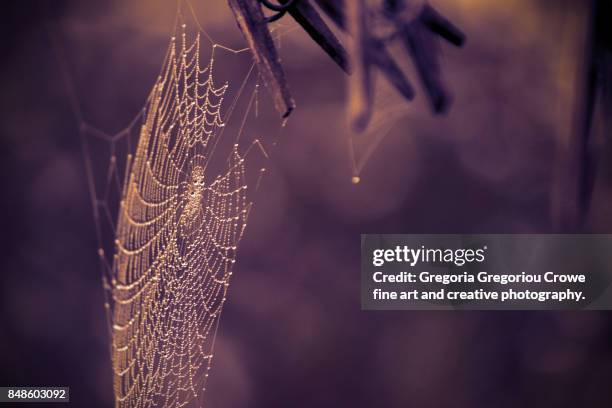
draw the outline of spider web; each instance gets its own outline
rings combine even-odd
[[[245,230],[254,195],[265,172],[264,164],[281,131],[265,140],[243,136],[245,127],[260,117],[269,123],[270,119],[259,113],[259,82],[248,49],[235,50],[215,42],[202,28],[190,3],[186,2],[198,31],[189,33],[180,2],[174,31],[159,75],[142,110],[123,131],[110,135],[88,124],[84,119],[63,59],[59,58],[82,138],[88,182],[95,220],[109,332],[115,406],[132,407],[201,405],[213,359],[214,345],[221,312],[225,303],[239,244]],[[241,57],[247,71],[239,87],[232,92],[228,81],[217,82],[216,65],[220,54],[225,58]],[[242,115],[236,127],[227,125],[235,115]]]
[[[221,313],[226,300],[240,242],[243,237],[254,198],[265,172],[265,163],[285,124],[263,138],[255,137],[258,124],[276,122],[276,112],[260,108],[259,80],[248,48],[236,50],[218,43],[202,28],[189,1],[179,1],[175,25],[159,75],[143,107],[126,128],[114,134],[107,133],[85,121],[74,86],[58,44],[56,51],[74,114],[78,121],[96,230],[109,335],[115,405],[119,407],[133,407],[202,405],[214,354],[214,346]],[[356,158],[359,146],[350,145],[354,181],[388,129],[384,126],[373,126],[372,134],[382,135],[366,145],[362,160]],[[241,79],[238,87],[232,87],[229,80],[219,80],[219,76],[227,76],[228,66],[244,66],[244,72],[232,75]],[[185,6],[195,29],[193,33],[183,13]],[[274,36],[277,42],[294,27]],[[221,71],[217,68],[220,58],[226,62]],[[389,123],[386,116],[373,123]]]

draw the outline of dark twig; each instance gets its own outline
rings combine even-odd
[[[281,113],[282,117],[287,117],[295,107],[295,103],[290,93],[278,55],[268,28],[266,18],[262,11],[258,0],[228,0],[230,6],[233,12],[239,27],[246,39],[253,54],[260,73],[272,95],[276,109]]]
[[[348,111],[349,121],[355,130],[364,130],[372,114],[372,80],[371,59],[368,52],[368,40],[369,36],[366,25],[363,0],[351,0],[345,7],[348,23],[347,28],[352,37],[352,41],[349,42],[349,49],[352,60],[352,66],[353,74],[349,79],[349,98]]]
[[[296,21],[323,50],[346,72],[349,73],[349,66],[347,53],[340,42],[315,9],[308,1],[302,0],[298,0],[287,10]],[[292,0],[279,0],[282,4],[289,5]]]
[[[393,0],[392,5],[388,5],[386,14],[390,20],[394,22],[406,48],[414,63],[422,83],[427,93],[431,108],[434,113],[444,113],[450,105],[450,97],[444,86],[439,65],[439,46],[437,40],[438,35],[456,46],[462,46],[465,40],[463,33],[428,4],[425,4],[415,19],[410,20],[403,18],[403,10],[406,6],[404,0]],[[388,4],[392,0],[387,0]]]
[[[434,33],[445,39],[452,44],[459,47],[463,46],[465,40],[465,36],[458,28],[445,18],[432,7],[428,4],[426,4],[421,13],[420,19],[423,23],[426,26]]]
[[[465,39],[463,33],[428,4],[424,5],[415,19],[409,19],[404,16],[405,0],[384,0],[384,6],[379,10],[366,7],[364,0],[315,0],[319,7],[338,27],[351,35],[350,48],[351,64],[343,46],[308,0],[228,0],[240,27],[248,42],[264,79],[274,97],[276,108],[285,116],[289,115],[294,106],[267,24],[289,13],[321,48],[347,73],[352,70],[354,74],[349,81],[349,119],[354,129],[360,131],[365,129],[371,116],[373,101],[372,68],[377,68],[406,100],[414,98],[414,89],[388,50],[387,43],[397,37],[401,38],[417,69],[434,113],[445,112],[449,105],[449,98],[442,81],[438,58],[437,35],[460,47]],[[371,15],[382,17],[395,31],[389,35],[381,36],[369,30]],[[261,5],[277,13],[266,18],[261,9]]]
[[[371,77],[369,70],[372,65],[376,66],[407,100],[411,100],[415,94],[413,88],[387,50],[385,39],[378,38],[367,31],[367,11],[362,1],[345,2],[341,0],[317,0],[318,5],[340,28],[349,31],[353,38],[351,53],[354,65],[365,71],[349,82],[351,98],[358,98],[349,102],[349,111],[350,121],[358,132],[363,130],[367,125],[371,111],[372,102],[358,99],[370,97]],[[414,63],[429,100],[433,113],[444,113],[448,108],[450,99],[442,81],[438,57],[439,49],[435,36],[440,36],[456,46],[462,46],[466,38],[463,33],[428,4],[424,5],[415,19],[406,19],[403,12],[406,7],[405,0],[386,0],[384,9],[379,12],[395,26],[396,32],[390,38],[401,37],[406,48]]]
[[[449,97],[442,82],[438,60],[439,46],[436,39],[430,31],[426,29],[425,25],[418,21],[413,23],[404,25],[400,29],[403,42],[414,63],[429,100],[432,111],[436,113],[441,113],[446,111],[449,105]]]
[[[375,66],[380,69],[389,81],[406,99],[411,100],[414,96],[414,89],[388,51],[385,42],[369,33],[367,27],[365,6],[362,0],[349,2],[345,5],[341,0],[318,0],[319,7],[341,28],[348,31],[352,38],[350,49],[354,67],[353,68],[354,74],[349,80],[349,122],[356,131],[363,131],[366,127],[372,114],[372,67]]]
[[[567,157],[561,157],[563,166],[560,171],[554,206],[558,209],[555,218],[558,228],[564,231],[580,230],[585,224],[591,205],[597,167],[601,158],[594,137],[594,122],[598,104],[601,111],[604,129],[612,107],[612,88],[609,81],[612,74],[612,30],[609,22],[612,17],[612,4],[607,0],[596,0],[590,4],[586,24],[588,30],[582,49],[583,55],[577,90],[575,123],[567,151]],[[602,141],[609,145],[611,140]]]

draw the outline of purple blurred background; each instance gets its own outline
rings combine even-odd
[[[432,3],[465,30],[469,41],[463,51],[444,47],[443,63],[446,80],[455,97],[449,116],[433,118],[420,91],[411,105],[391,93],[379,109],[400,111],[393,125],[361,172],[361,183],[353,186],[344,113],[344,80],[342,72],[297,29],[284,37],[280,53],[299,108],[292,115],[270,162],[239,254],[228,302],[221,320],[207,402],[218,407],[566,407],[609,407],[612,400],[612,315],[600,312],[368,312],[360,310],[359,233],[443,233],[554,232],[550,213],[556,146],[571,127],[580,34],[586,29],[580,17],[586,2],[565,0],[437,0]],[[175,2],[138,0],[90,2],[44,0],[4,4],[1,76],[2,212],[0,295],[0,386],[70,386],[73,407],[112,406],[111,369],[94,230],[78,130],[51,40],[54,35],[61,42],[83,113],[88,123],[112,133],[122,129],[142,106],[161,64],[174,16]],[[193,1],[202,23],[217,40],[240,48],[243,41],[224,1]],[[612,232],[612,215],[608,206],[611,190],[600,182],[586,231]],[[368,145],[377,135],[366,135],[357,143]]]

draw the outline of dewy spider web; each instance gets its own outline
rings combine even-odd
[[[119,405],[134,406],[177,406],[199,396],[211,365],[214,334],[226,295],[239,241],[246,225],[248,205],[245,193],[246,188],[244,162],[235,144],[228,162],[228,167],[208,184],[205,177],[217,138],[224,126],[220,111],[227,84],[216,88],[213,80],[214,58],[202,70],[199,65],[199,34],[192,46],[187,46],[183,31],[179,50],[174,36],[162,74],[154,87],[145,111],[135,156],[129,155],[118,219],[110,289],[112,298],[112,354],[116,400]]]
[[[214,42],[197,21],[198,32],[190,42],[179,1],[177,21],[160,74],[142,110],[127,128],[115,135],[109,135],[87,124],[82,115],[74,89],[65,69],[66,81],[75,113],[80,123],[88,181],[94,212],[110,336],[115,404],[120,407],[183,406],[193,402],[200,407],[211,366],[219,318],[226,298],[239,243],[244,233],[252,202],[247,193],[247,185],[257,189],[265,170],[259,162],[269,157],[261,139],[241,137],[247,122],[258,114],[258,85],[252,60],[248,59],[246,65],[249,69],[241,85],[227,103],[228,83],[218,84],[214,78],[216,58],[220,52],[228,55],[247,54]],[[98,153],[105,146],[110,152],[106,174],[100,177],[96,173]],[[202,65],[201,33],[212,46],[209,60]],[[249,152],[260,152],[252,161],[257,171],[250,177],[245,160]],[[238,128],[228,129],[228,121],[240,109],[244,112]],[[132,138],[138,126],[138,140],[133,151]],[[268,139],[269,147],[277,143]]]
[[[108,134],[89,124],[85,119],[64,59],[57,51],[72,107],[79,124],[97,236],[108,325],[116,407],[133,407],[202,405],[212,360],[219,318],[225,301],[239,244],[245,230],[254,192],[258,189],[266,168],[262,167],[276,141],[274,137],[257,138],[244,131],[247,125],[251,129],[257,118],[269,124],[274,113],[259,107],[259,83],[248,49],[235,50],[215,42],[199,23],[189,1],[178,1],[177,20],[159,76],[142,109],[125,129],[115,134]],[[221,55],[228,60],[240,55],[243,61],[233,61],[247,68],[234,92],[227,81],[218,81],[219,70],[215,68]],[[187,6],[198,32],[189,35],[182,11]],[[362,164],[352,169],[357,175]],[[277,138],[282,127],[273,132]]]

